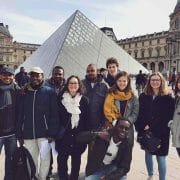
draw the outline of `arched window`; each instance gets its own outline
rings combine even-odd
[[[147,63],[143,63],[142,65],[146,68],[147,68]]]
[[[157,55],[158,58],[160,56],[160,52],[161,48],[160,47],[156,47]]]
[[[150,65],[150,70],[151,68],[152,72],[155,72],[155,63],[153,61]]]
[[[164,70],[164,63],[162,62],[161,61],[158,65],[158,71],[161,72]]]
[[[136,59],[137,58],[138,50],[135,50],[134,53],[134,58]]]
[[[26,60],[26,56],[23,56],[23,60],[25,61]]]
[[[149,56],[150,58],[152,55],[152,48],[148,48]]]
[[[141,49],[141,58],[144,58],[144,54],[145,50],[143,49]]]

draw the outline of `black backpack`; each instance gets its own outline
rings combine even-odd
[[[31,155],[27,149],[23,146],[20,146],[19,148],[18,146],[14,153],[12,157],[13,173],[13,180],[37,180],[36,175],[35,177],[36,172],[36,168],[33,160]]]

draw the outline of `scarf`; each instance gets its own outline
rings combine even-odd
[[[115,104],[115,100],[124,101],[126,100],[127,101],[132,98],[133,94],[132,91],[126,92],[128,93],[118,91],[114,93],[114,92],[108,94],[105,100],[104,105],[104,113],[107,120],[112,123],[114,121],[112,120],[117,120],[117,119],[122,117],[121,113],[119,112],[118,108]]]
[[[4,109],[8,106],[13,104],[12,103],[11,90],[14,89],[14,83],[8,84],[10,85],[2,84],[1,82],[0,87],[0,109]]]
[[[78,126],[79,122],[79,115],[81,112],[79,108],[80,104],[79,104],[81,99],[82,95],[81,96],[78,92],[75,97],[72,97],[69,93],[65,92],[62,97],[63,97],[62,102],[62,103],[66,109],[69,114],[70,112],[71,116],[71,123],[72,129],[73,129]]]
[[[14,83],[12,83],[8,85],[4,84],[5,83],[0,83],[0,136],[3,136],[8,135],[12,133],[14,133],[15,123],[14,118],[15,120],[15,104],[14,104],[12,95],[11,91],[15,89],[14,87]]]

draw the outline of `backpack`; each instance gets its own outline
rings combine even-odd
[[[18,146],[14,153],[12,157],[13,173],[13,180],[37,180],[36,175],[35,177],[36,172],[36,168],[33,160],[31,155],[27,149],[23,146],[20,146],[19,148]]]

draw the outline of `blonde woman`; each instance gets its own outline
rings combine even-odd
[[[135,124],[139,137],[143,132],[148,130],[152,132],[154,136],[160,139],[161,139],[161,147],[156,152],[152,153],[151,153],[146,150],[145,151],[145,160],[148,173],[149,176],[148,179],[153,179],[153,160],[152,155],[156,155],[157,163],[158,161],[159,179],[161,180],[165,180],[166,178],[166,156],[168,155],[169,145],[169,138],[170,130],[168,126],[168,122],[172,119],[173,115],[174,107],[174,102],[173,98],[169,95],[167,84],[161,73],[157,72],[151,74],[144,90],[144,93],[141,94],[139,98],[139,113],[138,118]]]

